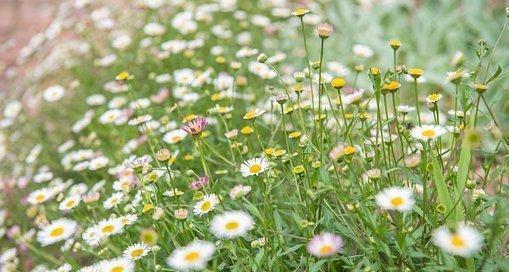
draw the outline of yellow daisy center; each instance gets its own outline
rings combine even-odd
[[[255,117],[256,113],[253,111],[249,111],[251,112],[247,112],[244,116],[244,119],[251,119]]]
[[[203,202],[200,209],[203,211],[208,211],[211,207],[212,205],[210,201],[207,201]]]
[[[451,238],[451,244],[455,247],[461,248],[465,246],[465,242],[461,236],[457,234],[454,234]]]
[[[64,231],[64,228],[62,227],[58,227],[54,229],[50,232],[50,237],[57,237],[62,235]]]
[[[136,249],[132,251],[131,254],[132,257],[137,257],[141,256],[144,252],[144,250],[142,249]]]
[[[101,233],[110,233],[115,229],[113,225],[107,225],[103,227],[101,231],[103,232]]]
[[[192,252],[187,253],[184,257],[185,260],[189,262],[194,262],[198,260],[199,260],[200,256],[200,254],[199,253],[195,251],[190,251]]]
[[[403,200],[401,197],[395,197],[391,199],[391,204],[395,206],[399,206],[403,204],[404,201]]]
[[[182,140],[182,137],[177,135],[172,137],[172,141],[177,142]]]
[[[37,202],[42,202],[45,198],[45,196],[41,194],[39,196],[38,194],[35,198]]]
[[[124,270],[125,269],[121,266],[117,266],[115,267],[114,267],[109,271],[114,272],[123,272]]]
[[[228,222],[225,226],[226,229],[229,230],[234,230],[238,228],[239,227],[239,223],[235,221],[230,221],[232,222]]]
[[[319,251],[321,253],[319,254],[327,255],[331,253],[332,253],[333,249],[332,246],[328,245],[325,245],[321,247]]]
[[[68,208],[72,207],[75,203],[75,201],[74,200],[70,200],[66,203],[66,207]]]
[[[249,170],[251,174],[255,174],[260,172],[262,168],[261,165],[257,164],[253,165],[249,168]]]
[[[422,136],[424,137],[431,138],[435,136],[436,134],[436,132],[434,130],[430,129],[426,130],[423,130],[421,133]]]

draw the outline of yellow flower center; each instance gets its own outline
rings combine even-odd
[[[137,257],[141,256],[144,252],[144,250],[142,249],[136,249],[132,251],[131,254],[132,257]]]
[[[225,226],[226,229],[229,230],[234,230],[238,228],[239,227],[239,223],[235,221],[230,221],[232,222],[228,222]]]
[[[451,242],[454,247],[456,247],[461,248],[465,246],[465,242],[462,237],[461,238],[458,234],[454,234],[451,238]]]
[[[435,136],[436,134],[434,130],[430,129],[426,130],[423,130],[421,133],[422,136],[424,137],[431,138]]]
[[[44,195],[40,194],[41,195],[37,195],[35,198],[37,202],[40,202],[44,201],[45,197]]]
[[[121,266],[117,266],[115,267],[114,267],[109,271],[114,272],[123,272],[124,270],[125,269]]]
[[[247,112],[244,116],[244,119],[250,119],[254,118],[256,113],[253,111],[249,111],[251,112]]]
[[[198,260],[199,260],[200,256],[198,252],[194,251],[190,251],[192,252],[187,253],[184,257],[185,260],[189,262],[194,262]]]
[[[200,209],[203,211],[208,211],[211,207],[212,205],[210,201],[204,201],[206,202],[202,202],[204,203],[202,204]]]
[[[403,200],[401,197],[395,197],[391,199],[391,204],[395,206],[399,206],[403,204],[404,201]]]
[[[257,164],[253,165],[249,168],[250,173],[255,174],[260,172],[262,168],[261,165]]]
[[[348,146],[344,148],[344,152],[347,156],[348,155],[355,153],[356,151],[355,147],[351,146]]]
[[[325,245],[321,247],[319,251],[320,253],[320,254],[324,255],[328,255],[328,254],[332,253],[333,249],[332,246],[328,245]]]
[[[74,200],[70,200],[66,203],[66,207],[68,208],[72,207],[75,203],[75,201]]]
[[[113,225],[107,225],[103,227],[101,231],[103,232],[101,233],[110,233],[115,229]]]
[[[50,237],[57,237],[62,235],[64,231],[64,228],[62,227],[58,227],[54,229],[50,232]]]
[[[172,139],[173,142],[177,142],[182,140],[182,137],[177,135],[175,136],[173,136]]]

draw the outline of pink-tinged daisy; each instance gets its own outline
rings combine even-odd
[[[181,129],[188,133],[192,135],[195,135],[200,133],[204,130],[207,125],[207,122],[205,118],[199,116],[194,119],[189,121],[185,123],[181,126]]]
[[[307,250],[310,254],[320,258],[327,257],[331,256],[339,252],[343,246],[343,241],[341,237],[331,233],[326,232],[316,235],[309,241],[307,246]]]

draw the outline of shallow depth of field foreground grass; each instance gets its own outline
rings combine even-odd
[[[1,122],[0,271],[90,271],[111,272],[158,271],[509,271],[508,130],[507,32],[509,8],[480,1],[332,1],[288,3],[284,1],[186,1],[176,0],[96,1],[64,1],[53,24],[24,47],[18,59],[18,83],[4,100]]]

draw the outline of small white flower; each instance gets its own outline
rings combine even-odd
[[[147,255],[151,250],[151,247],[142,242],[141,243],[137,243],[130,246],[123,252],[123,256],[128,259],[135,261],[140,259]]]
[[[459,223],[454,231],[449,230],[446,226],[444,226],[436,230],[433,234],[433,243],[440,248],[445,251],[451,254],[460,256],[465,257],[469,256],[474,253],[478,252],[481,248],[483,243],[483,238],[481,234],[475,229],[471,227],[464,223]]]
[[[205,268],[207,263],[211,258],[215,251],[215,247],[213,243],[197,240],[195,240],[186,246],[175,249],[167,260],[168,265],[173,268],[182,271],[197,270],[201,270]]]
[[[382,209],[389,210],[396,210],[401,212],[408,211],[412,209],[415,202],[413,196],[413,192],[410,188],[398,187],[392,187],[384,190],[378,193],[375,198],[377,203]]]
[[[135,264],[130,260],[125,258],[119,257],[121,258],[110,259],[112,260],[106,260],[100,263],[99,266],[99,270],[97,271],[106,272],[130,272],[134,271],[135,268]]]
[[[441,126],[435,125],[423,125],[421,126],[417,126],[411,130],[411,134],[413,138],[420,140],[427,141],[435,139],[443,135],[447,132],[447,130]]]
[[[55,102],[59,100],[64,97],[65,92],[65,88],[60,85],[55,85],[47,88],[43,93],[43,99],[48,102]]]
[[[77,206],[81,201],[81,197],[78,195],[72,195],[63,200],[59,205],[59,209],[63,211],[67,211],[71,210]]]
[[[372,49],[368,46],[360,44],[357,44],[353,45],[353,50],[354,54],[360,57],[364,58],[368,58],[372,57],[374,53]]]
[[[243,177],[253,176],[254,175],[258,175],[269,169],[269,163],[267,159],[263,157],[259,158],[253,158],[246,161],[242,164],[240,170],[242,174]]]
[[[75,221],[64,218],[56,220],[47,225],[42,227],[40,231],[37,234],[37,241],[43,246],[51,245],[55,243],[69,238],[77,231],[78,225]]]
[[[242,211],[231,211],[218,215],[214,216],[211,222],[210,231],[218,237],[231,239],[237,237],[246,235],[248,230],[253,224],[253,220],[251,216],[247,213]]]
[[[207,213],[214,209],[219,203],[219,198],[214,194],[208,194],[210,195],[205,195],[202,200],[196,203],[194,207],[194,213],[197,215],[202,215]]]

